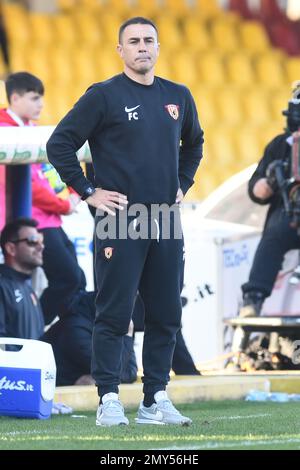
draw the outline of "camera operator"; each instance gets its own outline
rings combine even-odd
[[[261,240],[256,251],[248,282],[242,285],[243,299],[243,306],[240,311],[240,317],[254,317],[259,315],[264,301],[271,293],[278,273],[281,268],[285,253],[291,250],[300,248],[300,236],[297,232],[297,228],[292,226],[290,217],[285,210],[284,195],[287,200],[288,193],[284,194],[276,176],[276,169],[280,168],[283,180],[287,181],[290,177],[291,165],[291,158],[293,139],[292,134],[300,128],[300,82],[297,82],[292,98],[288,104],[288,109],[282,113],[287,117],[287,127],[285,132],[275,137],[265,148],[264,155],[249,182],[248,190],[250,198],[257,204],[270,204]]]

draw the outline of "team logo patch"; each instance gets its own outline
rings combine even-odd
[[[110,259],[112,257],[114,248],[110,247],[106,247],[105,249],[104,247],[104,254],[106,259]]]
[[[167,104],[169,105],[165,105],[165,108],[173,119],[176,120],[179,118],[179,106],[174,104]]]

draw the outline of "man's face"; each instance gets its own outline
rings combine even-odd
[[[22,94],[16,93],[16,92],[11,95],[10,102],[12,109],[21,119],[30,120],[38,120],[40,116],[43,106],[43,96],[36,92],[30,91],[31,92],[26,92]]]
[[[43,260],[42,256],[44,247],[43,242],[43,235],[38,232],[35,227],[23,227],[19,230],[19,234],[17,238],[11,241],[6,243],[6,249],[15,266],[22,272],[28,273],[34,270],[37,266],[42,266]]]
[[[145,24],[134,24],[126,27],[122,35],[121,42],[118,46],[117,49],[126,67],[135,73],[143,75],[152,70],[157,60],[159,53],[159,45],[156,31],[151,25]]]

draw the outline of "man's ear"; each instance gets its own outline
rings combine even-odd
[[[5,251],[7,255],[11,256],[15,256],[16,250],[16,245],[14,243],[10,242],[6,242],[5,245]]]
[[[117,51],[121,58],[123,58],[123,48],[121,44],[118,44],[116,50],[117,48]]]
[[[10,104],[12,105],[16,103],[20,98],[20,94],[16,92],[13,92],[10,97]]]

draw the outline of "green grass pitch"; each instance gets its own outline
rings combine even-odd
[[[170,426],[138,425],[133,422],[137,412],[130,410],[127,414],[131,424],[127,426],[109,428],[105,427],[95,427],[95,412],[74,412],[74,415],[54,416],[48,420],[30,420],[0,417],[0,450],[20,450],[26,449],[57,450],[61,449],[76,450],[152,450],[156,449],[179,450],[266,449],[300,449],[300,410],[299,403],[265,403],[234,401],[225,401],[221,402],[205,402],[179,406],[179,410],[193,419],[193,425],[189,427]]]

